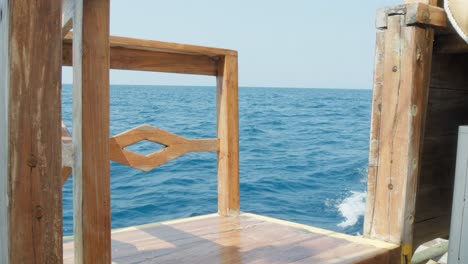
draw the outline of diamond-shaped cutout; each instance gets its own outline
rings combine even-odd
[[[123,149],[134,152],[138,154],[147,155],[157,152],[167,147],[167,146],[147,140],[143,140],[136,143],[126,147]]]
[[[146,171],[153,169],[178,157],[190,152],[195,152],[218,151],[218,139],[187,139],[158,128],[147,125],[143,125],[127,131],[115,136],[110,139],[110,160]]]

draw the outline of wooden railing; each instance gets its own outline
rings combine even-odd
[[[143,125],[122,133],[111,138],[109,142],[110,152],[110,160],[125,165],[145,171],[149,171],[181,156],[191,152],[215,152],[219,151],[219,139],[187,139],[158,128],[148,125]],[[73,148],[71,144],[71,137],[66,127],[63,125],[62,152],[62,162],[63,166],[62,170],[63,183],[65,183],[72,173],[73,156],[68,153],[73,153]],[[147,155],[138,154],[125,148],[145,140],[150,141],[165,146],[160,150]]]
[[[110,160],[116,161],[138,169],[149,170],[189,152],[212,151],[218,153],[218,211],[221,216],[230,216],[239,214],[238,80],[237,51],[189,45],[109,36],[109,0],[27,0],[23,1],[0,1],[0,59],[2,67],[0,73],[0,155],[0,263],[62,263],[62,184],[73,172],[74,245],[75,263],[111,263]],[[110,138],[109,131],[109,69],[135,70],[216,76],[217,83],[217,137],[213,139],[187,139],[148,125],[141,126]],[[60,151],[60,87],[62,66],[73,66],[73,103],[72,136],[62,125],[62,151]],[[164,149],[146,156],[131,152],[125,148],[142,140],[148,140],[164,145]]]
[[[62,184],[73,171],[74,209],[75,262],[110,263],[110,188],[109,161],[113,161],[142,170],[148,171],[189,152],[218,152],[218,211],[220,215],[231,216],[239,214],[238,88],[237,51],[188,45],[108,36],[108,2],[104,0],[92,2],[83,1],[82,11],[75,9],[81,7],[78,0],[74,2],[73,23],[74,34],[66,34],[63,43],[63,64],[73,66],[74,70],[73,117],[73,144],[70,145],[70,135],[63,129],[63,159],[69,157],[66,153],[73,153],[73,161],[63,161]],[[109,84],[108,73],[110,68],[117,69],[209,75],[217,77],[217,139],[187,139],[155,127],[143,125],[109,138]],[[165,148],[148,155],[143,155],[130,151],[125,148],[144,140],[160,144]],[[94,25],[106,25],[102,28],[98,28]],[[63,22],[65,27],[70,23]]]

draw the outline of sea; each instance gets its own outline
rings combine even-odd
[[[355,235],[362,233],[365,203],[371,104],[371,90],[361,89],[316,89],[239,87],[240,144],[240,174],[241,210]],[[112,227],[117,228],[213,213],[217,211],[217,153],[190,153],[151,171],[146,172],[111,162],[111,193]],[[188,138],[216,138],[216,87],[172,86],[111,85],[110,110],[111,117],[110,128],[112,136],[143,124],[148,124]],[[70,178],[63,188],[63,223],[64,235],[71,235],[73,231],[72,181]],[[72,130],[72,85],[64,85],[62,94],[63,118],[69,129]],[[138,153],[147,154],[158,150],[163,146],[150,142],[142,142],[127,148]]]

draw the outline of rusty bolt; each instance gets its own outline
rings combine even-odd
[[[389,190],[393,190],[393,184],[389,183],[391,184],[388,184],[388,188]]]
[[[43,210],[41,206],[36,206],[35,213],[35,215],[36,219],[40,220],[43,216]]]
[[[38,162],[36,157],[35,156],[31,154],[27,162],[28,166],[32,167],[30,168],[34,168],[36,167]]]
[[[393,66],[392,70],[393,72],[397,72],[398,68],[397,66]]]

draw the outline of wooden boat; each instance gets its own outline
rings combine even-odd
[[[367,207],[363,237],[356,237],[240,211],[239,194],[238,99],[237,51],[165,42],[109,36],[109,0],[33,0],[15,1],[1,0],[0,5],[0,107],[0,263],[151,263],[410,263],[414,247],[433,238],[448,236],[458,126],[468,122],[468,45],[458,38],[449,24],[441,2],[432,0],[410,1],[398,6],[379,10],[377,18],[377,40],[370,148]],[[109,160],[147,171],[194,150],[218,152],[218,213],[214,214],[111,231]],[[167,72],[217,76],[217,137],[212,139],[187,139],[157,128],[144,125],[109,138],[109,69]],[[74,66],[73,140],[61,123],[61,65]],[[61,189],[73,169],[74,177],[74,237],[62,237]],[[146,156],[130,152],[124,148],[143,140],[149,140],[167,146],[163,150]]]

